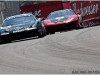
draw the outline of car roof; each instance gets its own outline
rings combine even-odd
[[[51,12],[47,17],[48,19],[48,16],[52,14],[53,13],[60,12],[61,11],[72,10],[74,12],[72,9],[62,9],[64,10],[59,10]]]
[[[29,16],[34,14],[28,13],[24,13],[26,14],[22,14],[11,16],[6,18],[6,20],[12,19],[18,17],[25,16]]]
[[[61,11],[71,10],[73,9],[66,9],[62,10],[58,10],[50,13],[53,13]]]

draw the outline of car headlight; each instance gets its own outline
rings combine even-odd
[[[6,30],[7,32],[12,30],[12,28],[6,28]]]
[[[33,25],[30,27],[25,28],[25,30],[28,30],[37,29],[37,27]]]

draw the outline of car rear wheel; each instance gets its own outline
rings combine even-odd
[[[38,37],[40,38],[46,36],[47,34],[46,35],[46,30],[44,29],[38,33]]]
[[[84,24],[83,23],[79,23],[77,29],[81,29],[84,28]]]

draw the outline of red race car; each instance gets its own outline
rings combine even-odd
[[[46,29],[47,34],[50,33],[51,34],[56,32],[59,31],[71,29],[82,28],[84,27],[82,23],[82,19],[81,15],[77,13],[78,14],[74,13],[75,12],[71,9],[67,9],[63,10],[55,11],[49,14],[47,18],[47,19],[44,20],[44,25]]]

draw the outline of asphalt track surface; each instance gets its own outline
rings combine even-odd
[[[0,74],[72,74],[72,71],[99,71],[100,73],[100,26],[95,26],[97,27],[93,27],[82,29],[69,31],[60,33],[58,32],[54,34],[50,35],[48,35],[45,37],[37,39],[35,38],[30,39],[22,41],[18,41],[10,43],[0,45]]]

